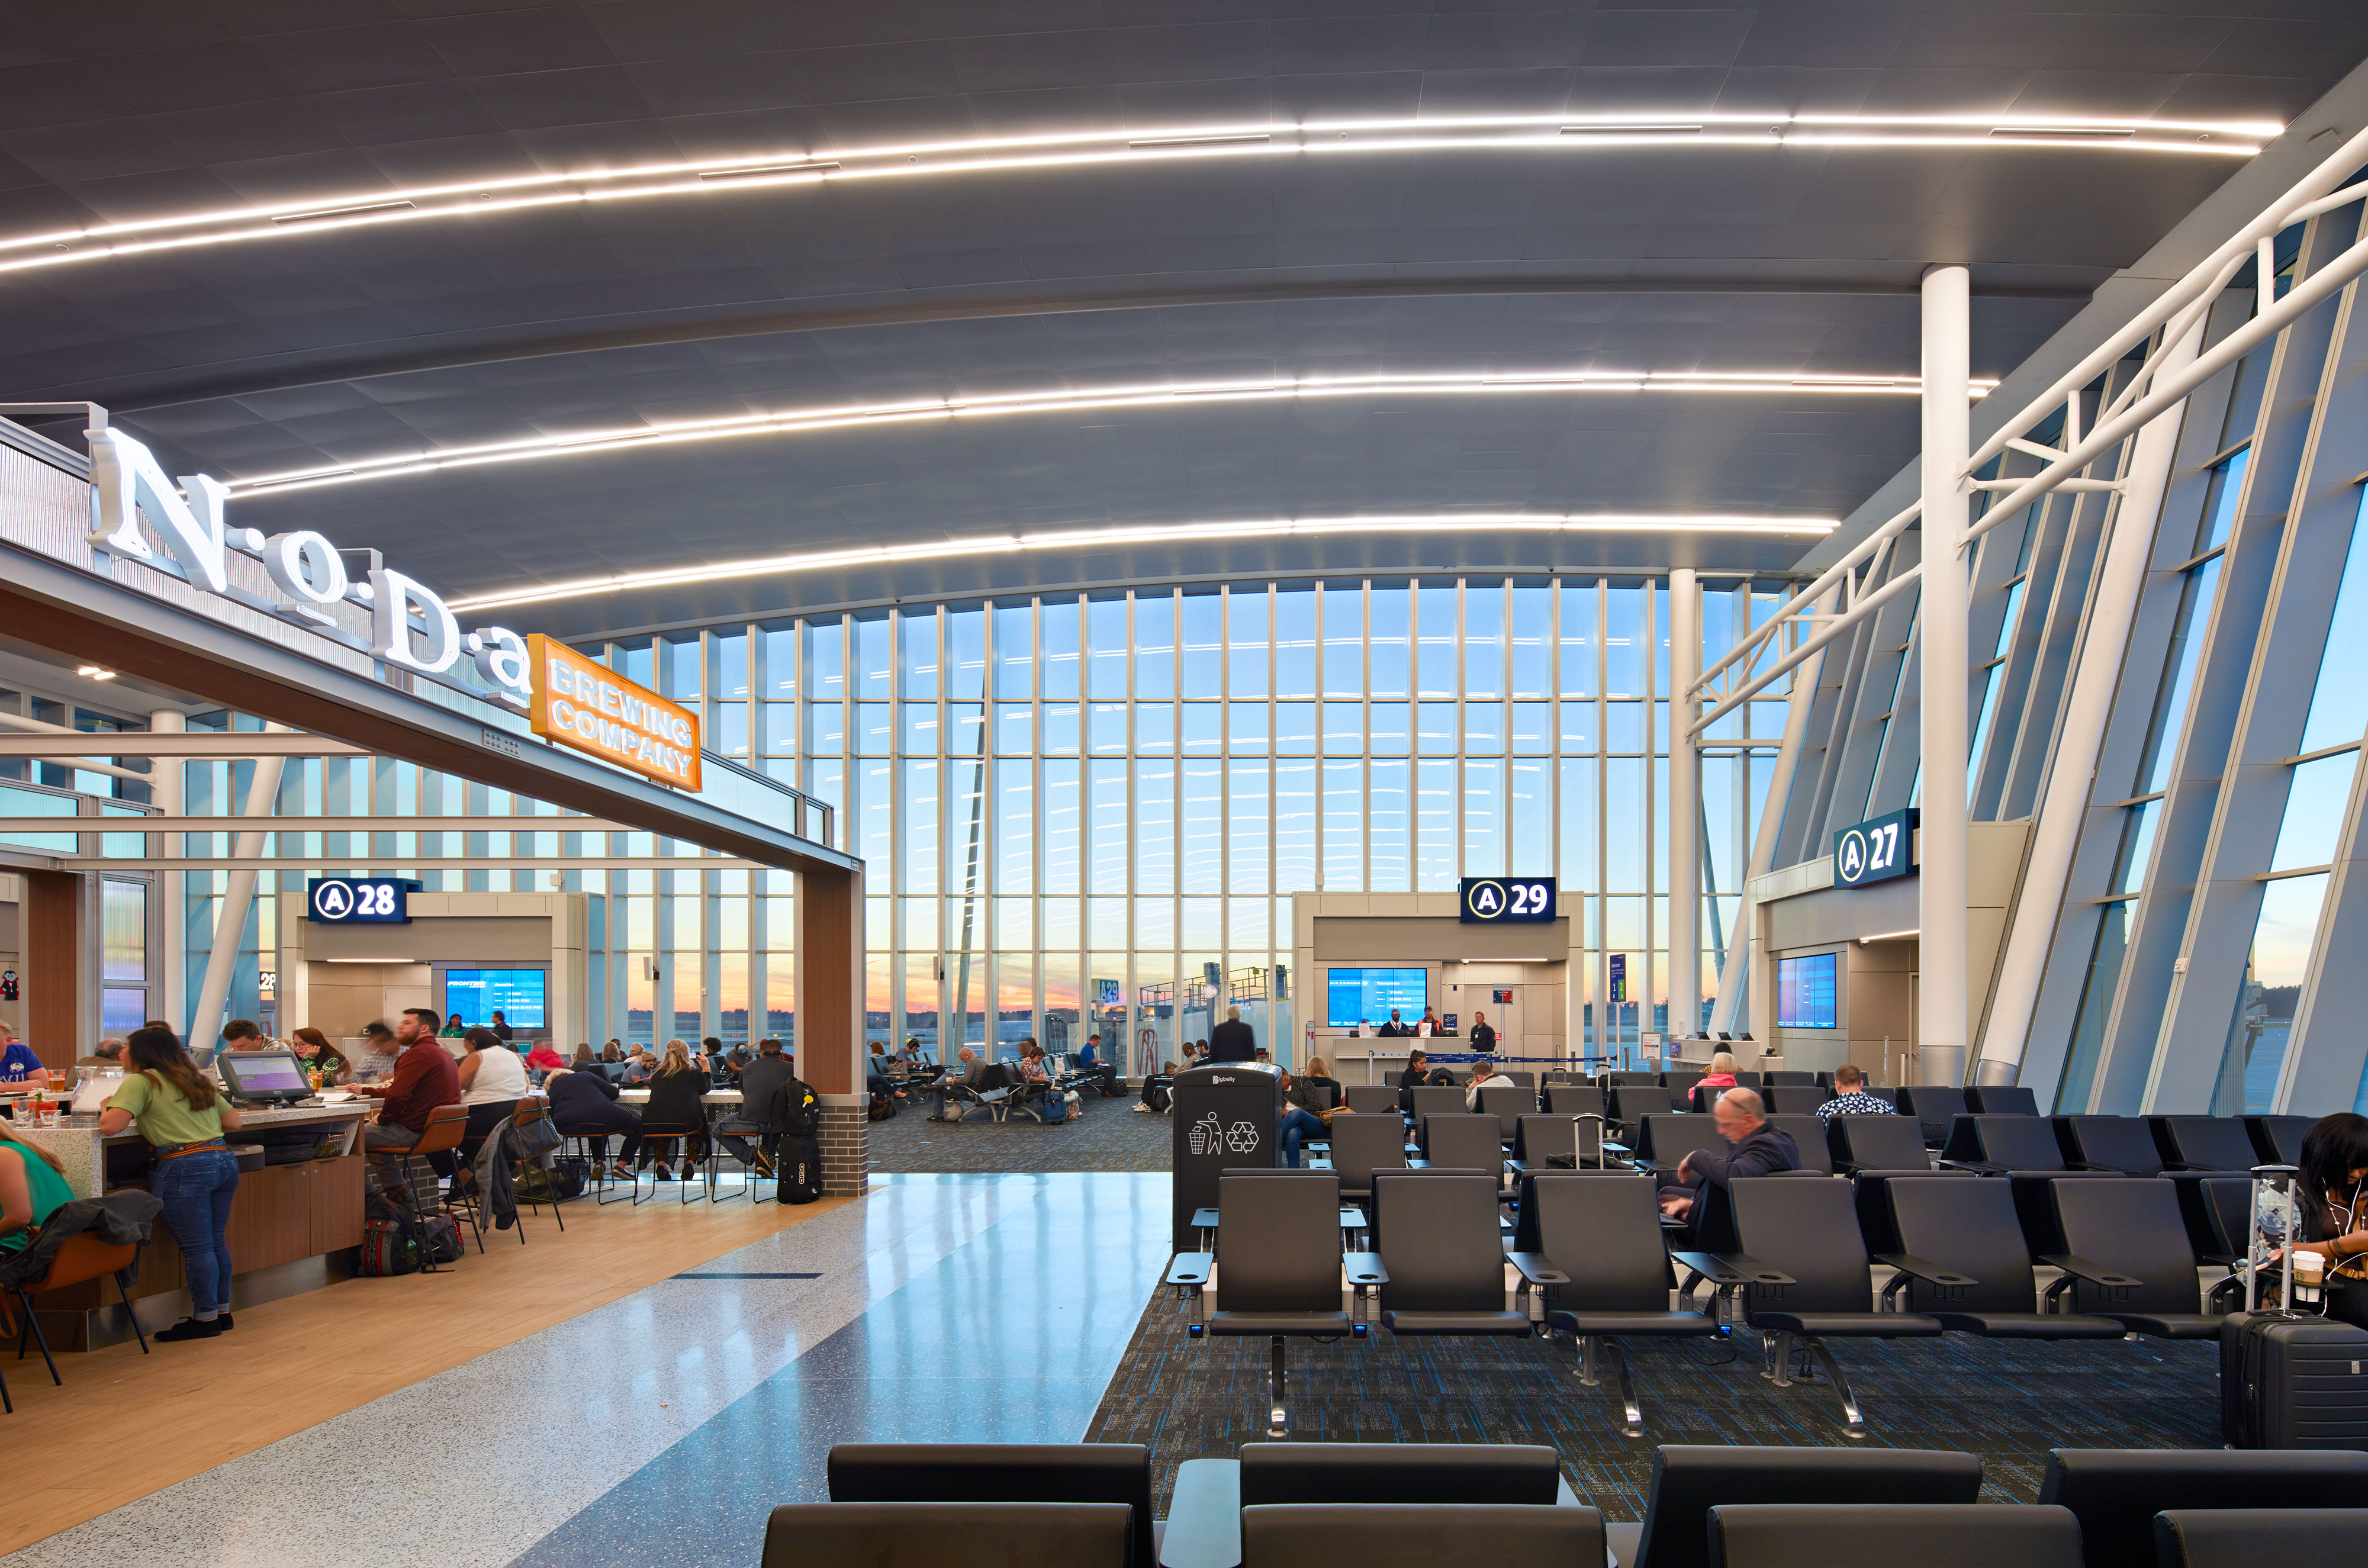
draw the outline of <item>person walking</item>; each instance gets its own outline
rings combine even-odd
[[[1224,1021],[1215,1026],[1209,1039],[1206,1059],[1208,1064],[1253,1062],[1258,1054],[1255,1035],[1250,1026],[1241,1021],[1239,1006],[1228,1006]]]
[[[101,1114],[101,1136],[112,1137],[135,1125],[156,1156],[149,1190],[163,1203],[162,1217],[180,1245],[193,1308],[189,1318],[150,1337],[166,1343],[212,1338],[234,1326],[229,1308],[233,1266],[226,1237],[230,1210],[240,1180],[236,1159],[228,1149],[223,1133],[241,1129],[241,1119],[214,1085],[199,1073],[179,1042],[168,1029],[144,1028],[132,1033],[126,1045],[130,1074]]]

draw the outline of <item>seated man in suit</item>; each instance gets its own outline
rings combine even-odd
[[[1766,1123],[1762,1099],[1753,1090],[1733,1087],[1719,1096],[1713,1112],[1717,1131],[1727,1142],[1729,1153],[1722,1158],[1698,1150],[1687,1153],[1676,1171],[1680,1185],[1660,1189],[1660,1206],[1664,1213],[1678,1220],[1691,1219],[1700,1189],[1705,1182],[1724,1187],[1735,1179],[1803,1168],[1799,1151],[1789,1134]]]

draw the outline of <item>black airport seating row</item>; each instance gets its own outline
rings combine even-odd
[[[761,1568],[806,1568],[856,1562],[884,1568],[1422,1568],[1451,1562],[1503,1568],[1891,1568],[1902,1561],[1935,1568],[2252,1568],[2260,1562],[2345,1562],[2368,1527],[2368,1453],[2051,1449],[2036,1506],[1980,1504],[1981,1460],[1952,1450],[1675,1446],[1656,1449],[1643,1520],[1611,1524],[1570,1492],[1554,1449],[1522,1445],[1247,1444],[1235,1460],[1189,1460],[1178,1470],[1168,1517],[1155,1522],[1150,1450],[1139,1445],[837,1445],[827,1458],[829,1502],[779,1506],[768,1520]]]
[[[1499,1166],[1416,1170],[1371,1173],[1369,1250],[1340,1252],[1342,1184],[1338,1172],[1252,1170],[1221,1175],[1216,1253],[1178,1253],[1166,1279],[1188,1303],[1188,1335],[1267,1337],[1271,1344],[1268,1436],[1289,1435],[1289,1339],[1361,1339],[1374,1321],[1395,1335],[1450,1336],[1566,1335],[1578,1342],[1578,1382],[1596,1388],[1599,1355],[1610,1354],[1632,1436],[1644,1435],[1643,1413],[1620,1342],[1632,1337],[1712,1336],[1746,1324],[1762,1336],[1764,1379],[1790,1387],[1796,1356],[1821,1365],[1840,1403],[1844,1435],[1856,1439],[1868,1430],[1847,1380],[1826,1344],[1832,1338],[1933,1337],[1949,1331],[2010,1339],[2209,1338],[2237,1305],[2241,1277],[2228,1273],[2204,1312],[2196,1283],[2200,1266],[2233,1260],[2198,1256],[2169,1183],[2057,1179],[2040,1187],[2057,1248],[2033,1257],[2012,1184],[1971,1178],[1883,1181],[1879,1235],[1870,1247],[1855,1184],[1806,1170],[1703,1187],[1690,1222],[1672,1247],[1651,1176],[1571,1172],[1525,1173],[1518,1181],[1509,1245],[1503,1233]],[[1873,1267],[1894,1271],[1877,1301]],[[1507,1266],[1519,1279],[1508,1305]]]

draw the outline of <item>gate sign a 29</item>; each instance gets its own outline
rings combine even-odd
[[[1459,918],[1463,924],[1549,923],[1555,919],[1555,879],[1550,878],[1463,878],[1460,883]]]

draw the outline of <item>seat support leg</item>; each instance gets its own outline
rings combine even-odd
[[[1607,1340],[1604,1346],[1616,1372],[1625,1415],[1622,1434],[1633,1438],[1645,1436],[1640,1405],[1636,1393],[1630,1363],[1624,1350],[1615,1342]]]
[[[1765,1365],[1760,1375],[1781,1388],[1791,1386],[1790,1370],[1793,1336],[1789,1331],[1779,1331],[1772,1340],[1763,1334],[1762,1340],[1765,1355]]]
[[[1270,1355],[1270,1403],[1267,1436],[1271,1441],[1288,1438],[1286,1340],[1284,1335],[1272,1336]]]
[[[116,1277],[120,1295],[127,1315],[131,1323],[143,1355],[151,1353],[143,1330],[138,1320],[136,1312],[129,1297],[122,1275],[119,1272]]]
[[[63,1382],[46,1341],[46,1335],[36,1319],[29,1296],[20,1288],[17,1294],[25,1320],[26,1330],[31,1335],[39,1346],[55,1386],[63,1387]],[[23,1346],[20,1337],[19,1358],[23,1357]]]
[[[1596,1335],[1583,1335],[1579,1341],[1580,1357],[1579,1360],[1578,1380],[1583,1387],[1593,1389],[1601,1386],[1596,1369],[1599,1340]]]
[[[1851,1389],[1830,1352],[1820,1339],[1812,1338],[1807,1342],[1811,1352],[1824,1367],[1839,1395],[1845,1417],[1845,1435],[1854,1440],[1861,1439],[1868,1434]]]

